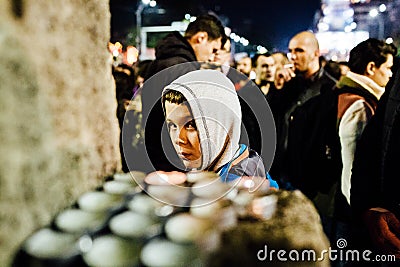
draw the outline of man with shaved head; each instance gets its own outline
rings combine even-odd
[[[288,49],[289,51],[289,58],[293,63],[295,72],[301,73],[306,80],[311,78],[315,74],[319,71],[320,67],[319,62],[320,51],[319,53],[319,45],[317,40],[313,33],[306,31],[297,34],[290,40]]]
[[[306,101],[315,96],[320,94],[322,90],[331,90],[337,81],[331,76],[320,66],[319,59],[320,54],[318,41],[313,33],[308,31],[303,31],[292,37],[288,46],[289,53],[288,54],[289,59],[294,67],[280,69],[277,74],[284,78],[285,82],[283,88],[276,93],[271,101],[276,126],[277,136],[277,143],[274,161],[270,171],[272,176],[280,179],[283,186],[292,187],[288,182],[288,170],[285,164],[287,151],[289,122],[295,109],[302,106]]]
[[[298,182],[304,168],[301,166],[304,160],[309,160],[304,158],[297,159],[294,155],[307,153],[315,149],[313,145],[315,141],[312,137],[298,143],[298,136],[302,136],[307,135],[309,129],[314,129],[313,122],[308,119],[309,105],[310,102],[320,101],[319,95],[328,95],[324,92],[332,92],[337,80],[327,73],[321,65],[319,60],[320,54],[318,41],[312,32],[304,31],[295,35],[290,39],[288,47],[289,52],[288,57],[293,65],[289,68],[283,68],[277,71],[277,76],[284,79],[284,84],[282,89],[277,91],[270,101],[276,125],[277,139],[277,145],[274,160],[269,173],[280,182],[281,187],[287,189],[299,189]],[[330,220],[321,211],[327,208],[318,208],[320,200],[310,192],[315,192],[314,187],[327,184],[323,176],[314,184],[301,184],[301,190],[306,196],[312,200],[321,216],[323,227],[326,234],[330,236]],[[314,125],[319,125],[316,121]],[[315,169],[319,166],[313,166]]]

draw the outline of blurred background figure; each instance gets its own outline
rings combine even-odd
[[[133,94],[133,90],[135,83],[135,71],[133,67],[129,65],[125,64],[121,64],[116,66],[112,65],[112,72],[114,79],[116,87],[116,95],[117,101],[119,101],[123,99],[127,99],[129,100],[132,98]],[[125,98],[130,95],[132,96],[129,98]]]
[[[125,64],[121,64],[116,66],[113,65],[112,69],[112,73],[114,78],[116,88],[116,92],[117,108],[116,115],[119,123],[120,131],[120,151],[122,163],[122,169],[127,171],[127,166],[125,160],[122,144],[122,129],[124,121],[124,117],[129,106],[131,100],[133,96],[133,90],[135,82],[135,76],[134,69],[130,66]]]
[[[227,74],[229,70],[233,63],[232,61],[231,46],[231,41],[229,37],[226,36],[222,39],[221,44],[222,42],[221,48],[211,55],[210,60],[210,61],[218,66],[220,66],[221,70],[224,74]]]
[[[290,53],[288,56],[294,67],[288,68],[283,68],[278,71],[278,75],[281,75],[284,80],[283,88],[276,93],[272,98],[270,105],[274,116],[277,134],[277,144],[275,156],[271,171],[272,175],[280,178],[283,186],[289,188],[293,188],[288,179],[288,175],[289,169],[287,168],[289,125],[293,119],[297,119],[292,116],[295,110],[301,110],[303,104],[308,100],[320,94],[322,91],[331,90],[338,81],[328,74],[320,64],[320,58],[319,44],[317,38],[312,32],[307,31],[303,31],[294,35],[290,40],[288,45],[288,49]]]
[[[321,55],[319,58],[321,67],[325,70],[327,75],[330,75],[333,79],[338,80],[341,78],[342,74],[342,72],[340,66],[338,62],[332,60],[328,60],[323,56]]]
[[[180,32],[177,31],[170,33],[158,42],[155,49],[156,56],[155,60],[151,63],[145,76],[146,79],[166,68],[181,63],[198,61],[199,62],[208,62],[213,54],[217,51],[221,49],[222,43],[222,39],[225,35],[225,31],[221,21],[216,16],[209,14],[199,15],[193,22],[190,22],[183,36]],[[161,95],[161,91],[157,92],[157,96]]]
[[[290,62],[288,58],[286,53],[282,52],[275,52],[270,55],[274,58],[276,67],[278,69],[280,69],[284,67],[284,65],[289,64]]]
[[[378,104],[385,91],[385,88],[393,75],[392,68],[394,64],[394,59],[397,53],[397,47],[382,40],[370,38],[359,44],[350,51],[349,65],[350,69],[345,76],[341,78],[336,86],[340,90],[354,90],[354,93],[340,94],[338,100],[338,114],[337,118],[338,124],[337,129],[341,147],[341,159],[342,163],[341,174],[338,178],[337,192],[334,201],[334,216],[336,223],[341,226],[336,228],[343,229],[338,233],[342,236],[346,236],[343,230],[348,230],[350,237],[352,232],[350,200],[351,180],[356,145],[366,126],[374,115]],[[366,198],[361,201],[366,203]],[[365,176],[363,180],[365,183]]]
[[[252,69],[252,60],[249,56],[245,56],[237,60],[236,65],[237,72],[238,71],[242,73],[248,77],[251,78],[250,76]]]
[[[122,170],[125,172],[130,172],[127,164],[125,158],[129,159],[141,153],[145,153],[144,146],[144,130],[142,126],[142,114],[141,89],[144,83],[144,76],[148,67],[152,60],[144,60],[142,61],[137,61],[133,67],[135,71],[134,77],[134,86],[131,93],[126,95],[126,97],[132,97],[129,99],[125,99],[123,109],[120,111],[123,119],[123,133],[121,130],[121,137],[120,144],[122,163]],[[124,144],[122,138],[122,134],[126,140]]]
[[[274,83],[275,77],[276,67],[274,58],[269,54],[257,54],[253,59],[254,65],[254,69],[256,76],[254,81],[256,84],[258,86],[265,96],[267,96],[270,91],[271,88],[274,87]]]
[[[341,61],[339,62],[338,62],[341,73],[341,76],[345,76],[350,69],[348,65],[348,62],[346,61]]]
[[[148,66],[151,64],[152,60],[148,59],[146,60],[141,60],[136,62],[134,66],[135,74],[135,85],[133,89],[133,93],[135,97],[137,93],[140,93],[139,90],[143,85],[144,84],[146,72],[148,71]]]
[[[282,89],[285,81],[284,77],[279,75],[280,70],[281,70],[286,67],[289,67],[290,61],[288,58],[286,53],[282,52],[275,52],[270,55],[274,58],[276,67],[274,84],[276,89]]]
[[[259,105],[259,100],[257,93],[259,90],[250,79],[249,77],[242,73],[231,67],[232,60],[231,51],[231,41],[229,37],[226,36],[222,38],[222,47],[211,56],[210,61],[202,65],[202,69],[215,69],[219,70],[228,77],[228,78],[233,84],[239,96],[239,100],[242,114],[242,126],[240,142],[251,147],[258,153],[261,154],[261,140],[260,123],[257,119],[254,108]],[[266,115],[264,109],[262,115]],[[261,116],[261,112],[259,112],[258,116]]]
[[[175,153],[171,153],[171,157],[167,158],[166,151],[174,151],[166,131],[163,127],[164,123],[164,115],[160,99],[163,88],[172,81],[178,77],[186,73],[200,68],[200,62],[208,62],[213,54],[222,48],[222,40],[225,35],[225,30],[219,18],[210,14],[204,14],[199,16],[193,21],[189,23],[183,36],[180,32],[176,31],[168,34],[157,43],[155,51],[156,59],[150,63],[144,77],[146,81],[142,89],[142,125],[145,135],[145,146],[148,157],[144,162],[136,163],[135,168],[145,171],[159,170],[163,170],[167,171],[181,169],[181,164]],[[155,77],[159,72],[173,66],[177,66],[171,71],[162,77]],[[165,139],[165,143],[161,142]],[[149,158],[151,162],[147,162]]]

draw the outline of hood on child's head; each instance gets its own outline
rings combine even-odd
[[[183,94],[190,108],[196,124],[199,136],[202,155],[202,161],[201,170],[209,169],[211,171],[215,171],[219,168],[227,163],[232,159],[239,148],[239,144],[241,125],[241,109],[238,97],[233,84],[224,74],[217,70],[209,70],[205,69],[190,72],[180,77],[174,81],[163,90],[163,95],[169,90],[174,90]]]

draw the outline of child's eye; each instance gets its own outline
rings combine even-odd
[[[177,128],[177,127],[174,123],[170,122],[169,123],[168,121],[167,126],[169,130],[173,130]]]
[[[188,130],[197,130],[197,128],[194,120],[190,120],[192,121],[187,122],[185,126]]]

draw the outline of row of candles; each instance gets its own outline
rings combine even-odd
[[[221,232],[237,225],[239,217],[250,215],[262,220],[267,219],[273,214],[276,200],[271,192],[267,179],[258,177],[242,177],[231,183],[224,183],[217,174],[208,172],[191,172],[187,173],[158,171],[147,174],[137,171],[126,173],[117,173],[106,180],[98,190],[87,192],[80,196],[75,204],[56,215],[52,223],[29,236],[16,254],[13,266],[168,266],[186,265],[206,261],[206,255],[218,247],[218,238]]]

